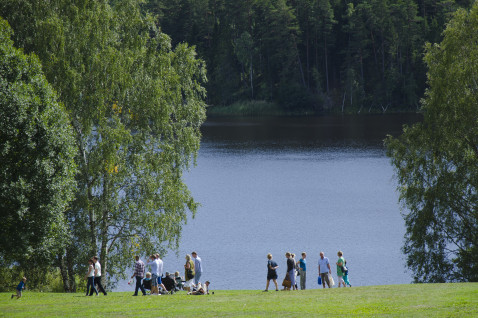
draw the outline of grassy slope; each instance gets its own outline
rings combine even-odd
[[[358,287],[326,290],[319,289],[295,292],[225,291],[216,291],[215,295],[203,296],[187,296],[183,293],[172,295],[137,297],[131,297],[132,292],[122,293],[109,293],[108,296],[86,297],[81,294],[65,294],[24,292],[24,297],[19,300],[10,300],[10,294],[4,293],[0,294],[0,316],[11,317],[49,317],[53,316],[72,317],[97,316],[125,317],[204,316],[210,317],[253,316],[259,317],[270,316],[307,317],[320,315],[335,316],[394,316],[461,317],[478,317],[478,283],[466,283],[464,284],[424,284]]]

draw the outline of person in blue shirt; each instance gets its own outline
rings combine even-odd
[[[199,281],[200,283],[200,278],[203,272],[202,261],[195,251],[194,250],[191,254],[192,258],[194,259],[195,269],[195,275],[194,279],[195,281],[195,285],[198,285]]]
[[[300,286],[301,290],[305,290],[306,288],[306,253],[304,252],[301,253],[302,257],[299,261],[299,265],[300,281]]]
[[[11,299],[13,299],[13,297],[17,297],[17,299],[21,298],[22,296],[22,291],[25,287],[26,280],[28,280],[24,276],[22,280],[16,288],[16,295],[14,294],[11,295]]]

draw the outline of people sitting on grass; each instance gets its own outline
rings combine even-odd
[[[179,291],[179,290],[183,289],[184,284],[184,280],[180,275],[178,271],[176,271],[175,274],[175,291]]]
[[[209,286],[210,282],[208,281],[207,280],[204,284],[198,283],[197,288],[194,288],[193,291],[188,292],[187,294],[190,295],[204,295],[209,294]]]
[[[146,272],[145,277],[142,282],[142,285],[145,290],[149,290],[151,293],[152,283],[152,274],[150,272]]]
[[[166,276],[162,279],[162,282],[166,289],[166,290],[171,292],[172,293],[174,292],[175,288],[175,282],[174,275],[170,275],[170,273],[168,272],[166,272]]]

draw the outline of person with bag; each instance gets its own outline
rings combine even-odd
[[[292,257],[290,252],[288,252],[284,255],[287,259],[287,273],[289,274],[289,278],[291,282],[291,286],[293,290],[297,290],[297,288],[295,280],[296,273],[295,272],[295,263]]]
[[[290,289],[292,285],[291,286],[291,281],[290,277],[289,272],[287,272],[285,277],[282,283],[282,286],[285,288],[282,290],[290,290]]]
[[[273,280],[274,283],[276,288],[276,291],[278,291],[278,287],[277,280],[278,276],[276,270],[279,266],[278,265],[275,261],[272,260],[272,254],[269,253],[267,256],[268,260],[267,267],[268,271],[267,272],[267,279],[266,288],[263,292],[267,292],[269,287],[270,280]]]
[[[194,288],[195,266],[194,262],[191,259],[191,257],[188,253],[186,256],[186,264],[184,265],[185,271],[185,278],[186,282],[184,286],[184,290],[190,291],[192,286]]]
[[[339,289],[342,283],[343,287],[346,287],[345,282],[343,278],[345,270],[344,268],[345,264],[345,260],[344,260],[342,251],[338,251],[337,256],[339,257],[337,263],[336,261],[337,268],[338,286]]]
[[[331,284],[331,283],[329,279],[329,273],[331,276],[331,269],[330,265],[329,260],[328,258],[324,256],[324,252],[320,252],[320,257],[318,263],[318,272],[322,282],[323,288],[325,288],[325,286],[326,282],[329,289],[334,284]]]

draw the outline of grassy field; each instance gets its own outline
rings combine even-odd
[[[187,317],[201,316],[206,317],[233,317],[237,316],[266,317],[297,317],[342,316],[367,317],[376,316],[435,317],[478,317],[478,283],[464,283],[462,284],[422,284],[357,287],[325,290],[319,289],[292,292],[230,291],[215,291],[215,295],[199,296],[188,296],[183,292],[172,295],[131,297],[132,292],[110,293],[106,296],[86,297],[80,294],[39,293],[26,291],[20,300],[10,299],[10,293],[0,293],[0,317],[106,317],[168,317],[172,316]]]

